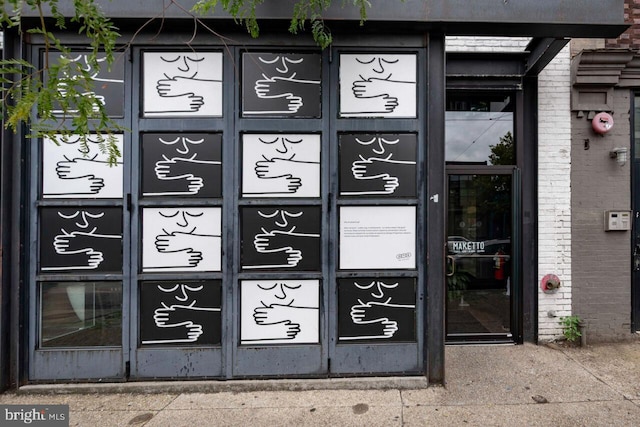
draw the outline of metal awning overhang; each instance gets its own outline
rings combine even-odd
[[[432,31],[447,35],[466,36],[476,36],[533,37],[526,50],[521,75],[537,75],[571,38],[616,38],[629,26],[624,23],[624,0],[537,0],[533,1],[505,0],[371,0],[371,6],[367,11],[367,20],[364,26],[359,26],[360,14],[356,7],[343,6],[341,1],[335,0],[324,16],[335,34],[342,33],[382,34],[390,32],[409,32]],[[161,0],[110,0],[99,4],[116,25],[131,28],[147,19],[193,19],[188,11],[196,0],[183,0],[178,3],[183,7]],[[296,0],[266,1],[256,9],[260,24],[265,29],[286,29]],[[203,19],[213,24],[217,23],[229,30],[232,23],[230,17],[219,9]],[[66,16],[73,13],[72,2],[62,2],[59,8]],[[25,11],[24,18],[35,17],[36,13],[32,11]]]
[[[567,38],[533,38],[526,48],[527,56],[524,66],[524,74],[528,76],[533,75],[537,75],[557,54],[570,40]]]
[[[557,39],[553,38],[533,38],[521,52],[479,52],[459,51],[447,52],[446,60],[447,87],[461,89],[467,88],[467,86],[476,88],[478,79],[482,79],[485,89],[496,89],[517,88],[521,87],[524,77],[537,75],[557,54],[569,41],[568,38]]]
[[[367,27],[375,28],[379,26],[400,28],[433,29],[447,34],[466,35],[495,35],[505,36],[607,38],[617,37],[626,27],[624,21],[624,0],[472,0],[370,0],[371,7],[367,9]],[[178,2],[181,7],[162,0],[112,0],[99,2],[106,15],[116,20],[136,18],[145,19],[157,17],[168,18],[190,18],[187,12],[196,0],[182,0]],[[292,14],[293,7],[297,0],[266,1],[257,8],[257,15],[262,22],[288,20]],[[352,6],[342,6],[343,1],[335,0],[323,17],[331,23],[356,23],[355,30],[360,19],[359,9]],[[61,2],[59,10],[70,17],[73,12],[72,2]],[[215,20],[230,19],[218,6],[216,12],[207,18]],[[25,10],[24,17],[37,16],[37,12]]]

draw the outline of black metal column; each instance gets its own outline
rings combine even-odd
[[[21,180],[15,174],[20,171],[19,165],[21,160],[20,149],[21,132],[15,134],[10,130],[5,129],[5,116],[2,120],[2,139],[0,145],[0,280],[0,391],[18,386],[20,379],[19,373],[21,348],[19,344],[23,338],[20,327],[21,323],[19,281],[21,265],[19,256],[20,250],[20,228],[18,220],[21,216],[20,197]],[[21,40],[16,30],[4,29],[3,59],[21,58]]]
[[[9,375],[9,316],[10,278],[9,274],[10,240],[10,219],[11,193],[10,189],[11,165],[11,159],[10,142],[13,135],[4,126],[5,122],[3,114],[2,123],[3,134],[0,143],[0,392],[7,388]],[[6,61],[11,50],[6,44],[1,58]]]
[[[445,372],[444,348],[445,336],[445,217],[446,213],[445,190],[445,159],[444,155],[445,129],[445,41],[443,33],[430,33],[428,48],[428,69],[427,121],[428,127],[427,154],[427,175],[428,181],[427,204],[427,297],[425,339],[425,363],[429,384],[443,384]]]
[[[522,271],[522,329],[521,336],[525,342],[537,342],[537,336],[537,248],[537,172],[538,168],[537,131],[537,76],[523,78],[523,112],[519,115],[522,125],[516,127],[522,129],[522,135],[517,135],[516,139],[521,141],[518,146],[522,148],[519,153],[518,163],[522,169]]]

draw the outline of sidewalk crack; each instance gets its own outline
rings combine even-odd
[[[622,397],[623,400],[629,400],[625,394],[615,388],[607,382],[602,378],[595,372],[586,366],[580,361],[575,358],[569,353],[566,352],[559,348],[556,350],[558,351],[582,368],[585,371],[598,381],[603,384],[616,394]]]

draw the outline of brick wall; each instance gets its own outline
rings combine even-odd
[[[631,283],[630,270],[630,232],[604,232],[604,210],[630,209],[630,162],[621,168],[609,155],[609,151],[616,147],[629,147],[630,123],[630,90],[620,89],[614,93],[614,128],[604,136],[597,135],[591,129],[591,123],[586,117],[578,118],[575,112],[572,116],[573,137],[572,150],[572,211],[573,313],[579,316],[587,323],[589,342],[613,341],[630,338]],[[589,139],[589,150],[584,149],[584,139]]]
[[[530,41],[529,37],[492,37],[470,36],[446,36],[446,51],[451,52],[522,52]]]
[[[571,258],[571,128],[570,99],[570,47],[566,46],[541,73],[539,77],[538,176],[538,283],[544,275],[551,273],[558,275],[562,281],[562,288],[557,294],[546,294],[541,291],[537,283],[533,284],[538,290],[538,335],[540,341],[549,341],[562,336],[562,329],[559,323],[559,317],[571,314],[572,281]],[[455,37],[447,37],[447,51],[491,52],[522,51],[529,42],[529,38]]]
[[[534,285],[538,288],[538,333],[539,341],[550,341],[561,336],[562,330],[559,324],[559,317],[571,315],[572,282],[572,258],[571,247],[572,243],[571,226],[571,158],[572,152],[571,139],[570,88],[570,49],[567,45],[539,75],[538,92],[538,226],[538,283]],[[539,288],[539,281],[547,274],[555,274],[560,278],[562,285],[556,294],[546,294]]]
[[[604,211],[616,209],[626,210],[631,208],[630,163],[621,168],[609,156],[609,151],[616,147],[630,147],[630,109],[632,92],[628,89],[615,89],[613,113],[615,125],[612,131],[603,136],[598,136],[591,131],[590,121],[585,118],[578,118],[574,112],[572,119],[573,135],[572,201],[573,267],[573,312],[586,321],[588,340],[592,342],[617,341],[631,338],[630,330],[631,304],[631,232],[604,232]],[[631,25],[619,38],[604,40],[604,48],[640,50],[640,0],[625,0],[624,11],[625,22]],[[589,150],[584,149],[584,139],[591,141]],[[576,44],[574,48],[577,54],[581,46]],[[587,49],[595,46],[582,46]]]
[[[624,32],[618,39],[607,39],[605,44],[607,48],[623,48],[636,50],[640,49],[640,0],[625,0],[624,9],[624,21],[632,26]]]

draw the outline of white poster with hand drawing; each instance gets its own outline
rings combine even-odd
[[[241,344],[257,344],[261,345],[303,343],[319,343],[319,280],[243,280],[241,284]]]
[[[142,243],[142,272],[191,271],[221,271],[221,209],[209,207],[168,207],[166,208],[143,208],[142,213],[143,220]]]
[[[242,195],[246,197],[320,197],[320,135],[314,134],[245,134],[242,139],[243,159],[242,186]]]
[[[222,69],[223,53],[217,52],[172,51],[174,52],[143,52],[143,61],[144,66],[143,77],[143,95],[144,117],[183,116],[207,116],[218,117],[222,116]]]
[[[118,158],[114,164],[109,164],[107,153],[101,148],[101,144],[109,143],[101,137],[96,135],[87,135],[84,143],[80,135],[66,137],[62,135],[57,135],[57,142],[49,138],[44,138],[42,142],[42,186],[43,198],[123,198],[123,157]],[[121,154],[123,152],[123,135],[117,134],[112,136]]]

